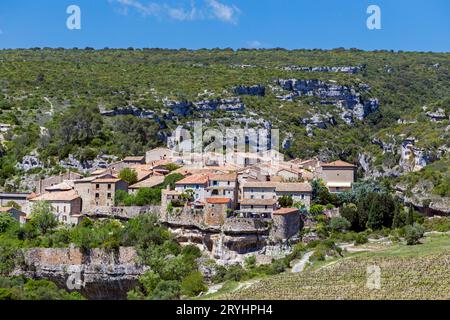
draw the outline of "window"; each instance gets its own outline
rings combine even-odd
[[[98,184],[96,184],[96,189],[99,189],[100,187],[100,185]]]
[[[107,196],[108,199],[111,199],[111,193],[108,193]]]
[[[107,188],[109,189],[107,190],[111,190],[111,186],[112,188],[111,184],[108,184]]]
[[[97,199],[100,197],[99,193],[96,193],[95,195],[95,199],[96,197]]]
[[[227,184],[230,185],[231,185],[231,182],[229,180]]]
[[[255,206],[251,205],[251,209],[254,209],[254,207]]]
[[[303,200],[305,199],[305,195],[303,193],[301,196],[302,201]]]
[[[254,199],[254,195],[251,195],[251,199]]]
[[[67,222],[67,216],[64,215],[63,218],[63,222]]]
[[[217,186],[218,185],[218,181],[213,181],[213,186]]]
[[[66,206],[63,206],[63,211],[65,214],[66,210]]]
[[[263,195],[262,194],[261,199],[264,199],[266,197]]]
[[[268,207],[269,206],[265,205],[265,209],[268,209]]]

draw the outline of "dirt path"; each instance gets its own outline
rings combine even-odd
[[[312,256],[313,252],[314,251],[312,251],[304,254],[302,258],[293,266],[291,272],[294,273],[298,273],[303,271],[309,261],[309,258]]]

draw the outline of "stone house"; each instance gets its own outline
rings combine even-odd
[[[0,214],[8,214],[16,220],[22,224],[24,224],[26,221],[26,217],[27,217],[26,213],[16,209],[12,207],[0,207]]]
[[[116,192],[120,190],[128,192],[128,184],[124,181],[118,178],[111,178],[99,177],[91,182],[91,189],[90,206],[98,208],[99,207],[109,207],[114,206]]]
[[[272,218],[272,213],[276,210],[277,206],[277,199],[242,199],[240,202],[240,210],[236,213],[240,216],[246,218]]]
[[[330,192],[337,193],[347,191],[352,189],[352,185],[356,180],[356,166],[352,164],[340,160],[330,163],[325,163],[321,165],[321,172],[320,177],[322,178]]]
[[[13,201],[14,202],[21,206],[22,208],[26,206],[27,204],[27,200],[31,193],[0,193],[0,206],[7,206],[9,202]]]
[[[123,159],[123,162],[127,165],[144,164],[145,164],[146,157],[144,156],[128,156]]]
[[[194,191],[194,201],[204,201],[208,194],[207,189],[209,181],[209,178],[207,174],[200,174],[194,175],[189,176],[175,183],[175,190],[182,193],[186,193],[188,189]]]
[[[128,184],[121,180],[110,174],[104,174],[106,175],[92,176],[74,181],[74,190],[78,193],[82,200],[82,211],[87,213],[113,206],[117,190],[122,190],[128,193]]]
[[[231,208],[231,200],[228,198],[206,198],[206,204],[204,210],[204,221],[205,225],[210,226],[221,226],[225,223],[227,216],[227,210]]]
[[[277,199],[284,196],[292,197],[294,203],[301,203],[305,205],[309,209],[311,204],[312,188],[309,183],[278,183],[275,191]]]
[[[41,194],[45,192],[47,188],[63,183],[65,181],[71,181],[81,179],[82,177],[80,174],[70,171],[63,173],[43,179],[36,180],[33,184],[33,188],[37,194]]]
[[[165,176],[161,175],[155,175],[148,178],[128,187],[129,193],[132,194],[136,194],[140,189],[145,188],[153,188],[163,183],[165,179]]]
[[[230,174],[213,174],[209,176],[209,185],[207,188],[207,196],[211,198],[218,197],[227,198],[230,200],[232,209],[236,208],[238,196],[238,192],[237,173],[232,173]]]
[[[41,195],[35,197],[29,200],[33,204],[42,201],[48,202],[52,207],[55,215],[59,222],[66,224],[77,224],[81,218],[81,214],[82,200],[75,190],[71,190],[67,191],[57,191],[45,193]]]
[[[271,236],[277,240],[285,240],[289,239],[297,234],[302,226],[299,209],[294,208],[281,208],[281,209],[274,211],[272,215],[273,222],[273,226],[271,230]]]
[[[259,181],[255,182],[250,182],[244,183],[242,188],[243,190],[242,195],[242,199],[247,199],[251,200],[256,199],[266,200],[271,199],[276,199],[276,195],[275,191],[278,184],[277,182],[262,182]]]

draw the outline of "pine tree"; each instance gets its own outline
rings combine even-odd
[[[406,217],[406,225],[413,225],[414,223],[414,218],[412,205],[411,204],[407,212]]]

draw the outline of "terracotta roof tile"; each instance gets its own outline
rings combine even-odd
[[[208,175],[200,174],[198,175],[194,175],[188,176],[185,178],[177,182],[176,185],[182,185],[201,184],[206,184],[208,181],[209,180]]]
[[[340,160],[329,163],[324,163],[323,162],[322,167],[352,167],[352,168],[356,167],[356,166],[347,162],[342,161]]]
[[[207,203],[212,204],[227,204],[232,201],[230,200],[232,199],[227,198],[207,198],[206,201]]]
[[[298,214],[299,212],[300,211],[296,208],[282,208],[273,212],[274,215],[283,215],[294,214]]]

